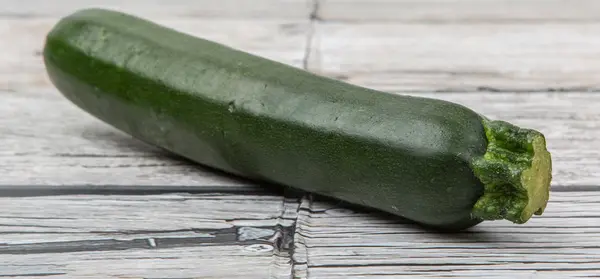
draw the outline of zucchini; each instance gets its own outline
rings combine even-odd
[[[46,36],[43,55],[48,76],[56,88],[69,100],[84,111],[146,143],[165,149],[206,166],[251,179],[279,184],[395,214],[425,226],[443,230],[463,230],[486,220],[507,220],[520,224],[543,212],[548,202],[552,166],[544,135],[535,130],[522,128],[501,120],[492,120],[462,105],[435,99],[387,93],[362,87],[325,77],[170,29],[131,15],[115,11],[94,8],[77,11],[61,19]]]

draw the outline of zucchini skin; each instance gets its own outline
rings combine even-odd
[[[483,221],[472,216],[473,207],[485,189],[482,182],[476,177],[470,163],[485,154],[487,143],[482,116],[464,106],[440,100],[398,95],[369,89],[328,78],[172,30],[130,15],[102,9],[87,9],[78,11],[60,20],[47,36],[43,54],[48,76],[57,89],[69,100],[88,113],[144,142],[163,148],[204,165],[247,178],[268,181],[331,197],[388,212],[430,227],[447,230],[462,230]]]

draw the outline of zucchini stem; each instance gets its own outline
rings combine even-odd
[[[491,121],[484,118],[483,123],[488,143],[486,153],[472,162],[472,166],[476,177],[484,184],[484,193],[476,202],[472,211],[473,217],[485,220],[498,220],[505,219],[518,224],[526,223],[533,215],[541,215],[544,211],[549,199],[550,182],[552,177],[552,169],[551,154],[547,151],[545,137],[540,132],[530,129],[524,129],[503,121]]]

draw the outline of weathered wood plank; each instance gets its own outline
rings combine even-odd
[[[291,0],[227,1],[127,1],[122,4],[112,1],[6,1],[0,9],[0,35],[12,43],[0,45],[0,132],[3,136],[0,148],[0,193],[16,185],[36,190],[58,186],[65,191],[103,188],[122,195],[72,195],[0,198],[0,276],[32,278],[49,277],[122,278],[158,277],[239,278],[434,278],[445,277],[504,278],[564,278],[591,277],[599,275],[600,212],[597,208],[600,152],[599,114],[589,104],[600,98],[587,93],[473,94],[461,92],[480,89],[529,90],[543,91],[549,88],[599,89],[594,77],[600,68],[588,62],[598,55],[598,3],[586,0],[568,2],[559,0],[409,1],[321,0],[318,16],[326,21],[316,24],[317,32],[313,37],[308,23],[309,1]],[[297,229],[293,232],[299,204],[296,199],[257,193],[257,185],[202,169],[127,137],[73,107],[53,90],[45,77],[39,53],[44,35],[59,16],[88,5],[116,8],[148,17],[165,25],[296,66],[303,64],[306,37],[312,35],[309,69],[366,86],[392,91],[415,90],[457,90],[461,93],[420,95],[458,101],[487,115],[544,131],[555,159],[554,191],[546,213],[522,226],[501,222],[484,223],[471,232],[452,236],[428,233],[406,222],[334,203],[304,200]],[[238,194],[211,194],[125,195],[116,189],[169,189],[210,189]],[[327,21],[369,21],[365,24],[332,24]],[[396,23],[372,23],[376,21],[392,21]]]
[[[305,199],[300,206],[298,199],[269,196],[204,194],[196,195],[177,194],[141,196],[72,196],[0,198],[0,232],[3,236],[0,247],[0,275],[29,277],[57,275],[73,277],[88,276],[92,278],[165,277],[274,278],[355,278],[385,278],[389,276],[409,276],[436,277],[442,276],[475,277],[483,271],[496,278],[509,278],[533,273],[554,278],[572,278],[597,274],[600,265],[595,259],[600,253],[597,245],[600,234],[600,208],[595,206],[600,197],[600,192],[574,193],[553,193],[547,212],[524,225],[515,225],[503,221],[483,223],[468,232],[457,234],[440,234],[426,231],[406,221],[362,208],[347,207],[335,202]],[[279,244],[293,241],[294,249]],[[292,240],[293,221],[298,220]]]
[[[279,260],[277,256],[273,256],[273,251],[265,245],[230,245],[228,246],[212,246],[181,248],[176,248],[165,250],[142,249],[138,250],[110,251],[100,253],[90,252],[11,255],[4,260],[5,265],[0,265],[0,273],[10,278],[91,278],[95,279],[114,278],[207,278],[266,279],[264,278],[283,279],[290,278],[289,265],[284,261]]]
[[[465,23],[434,24],[428,23],[363,23],[357,24],[324,22],[316,24],[312,41],[308,70],[346,80],[353,83],[388,91],[427,91],[436,90],[471,91],[490,89],[510,91],[525,90],[543,91],[560,89],[589,90],[600,90],[600,82],[597,77],[600,73],[600,65],[594,62],[596,57],[600,57],[600,39],[594,35],[600,33],[600,23],[553,23],[535,24],[508,22],[504,24],[482,23],[477,24]]]
[[[139,278],[234,278],[238,279],[290,278],[289,272],[278,275],[280,268],[274,264],[275,259],[270,248],[260,249],[245,245],[230,245],[228,246],[207,246],[176,248],[162,250],[146,249],[119,251],[63,253],[8,255],[0,266],[0,275],[10,278],[26,278],[30,279],[49,278],[88,278],[93,279],[116,278],[122,279]]]
[[[544,215],[535,217],[524,225],[514,225],[507,221],[485,222],[467,232],[456,234],[443,234],[424,231],[418,227],[389,216],[377,216],[363,208],[342,208],[330,202],[303,200],[298,218],[295,239],[297,245],[294,256],[299,263],[305,263],[310,278],[395,278],[404,276],[408,278],[473,277],[481,278],[482,274],[487,278],[573,278],[600,275],[600,264],[597,258],[600,253],[600,208],[596,205],[600,197],[600,192],[574,193],[554,193]]]
[[[239,195],[205,194],[200,195],[171,194],[163,195],[132,196],[128,195],[105,196],[91,195],[7,198],[0,198],[0,263],[0,277],[7,276],[36,278],[54,275],[73,277],[105,278],[142,277],[163,278],[175,276],[181,278],[290,278],[292,265],[290,245],[293,227],[299,204],[298,199],[264,195]]]
[[[22,1],[16,0],[4,0],[0,6],[0,17],[18,17],[22,18],[63,16],[78,9],[93,7],[109,8],[144,16],[176,18],[187,17],[196,19],[217,18],[221,19],[228,18],[281,18],[285,19],[296,18],[307,19],[312,10],[312,4],[310,0],[256,0],[250,1],[228,0],[181,0],[157,1],[131,0],[127,1],[113,0],[59,0],[55,1],[33,0]]]
[[[158,23],[192,35],[226,44],[237,48],[246,51],[298,67],[302,67],[310,24],[306,21],[289,19],[244,20],[240,19],[235,20],[219,19],[210,20],[202,19],[176,19],[163,19],[152,17],[150,19]],[[56,24],[57,18],[41,19],[0,19],[0,37],[11,43],[0,44],[0,90],[9,90],[14,91],[26,88],[42,88],[50,86],[45,73],[41,52],[47,32]]]
[[[389,21],[404,22],[420,22],[436,24],[441,23],[454,23],[461,22],[471,24],[477,24],[487,22],[505,23],[526,22],[544,23],[551,22],[584,22],[600,20],[600,2],[593,0],[529,0],[525,1],[519,0],[320,0],[317,15],[319,19],[326,21],[350,21],[355,22],[360,21],[377,22]]]
[[[227,185],[236,187],[252,184],[196,166],[159,151],[117,131],[75,107],[53,89],[32,91],[12,92],[0,92],[0,132],[3,136],[3,143],[0,147],[0,168],[4,172],[0,178],[0,185],[107,185],[149,185],[176,186],[181,185],[194,186]],[[597,148],[600,144],[600,112],[588,104],[600,101],[600,95],[587,93],[540,93],[533,94],[511,93],[480,94],[466,93],[448,93],[424,94],[420,96],[444,99],[462,104],[492,118],[507,120],[519,125],[539,129],[547,136],[548,147],[553,154],[554,166],[554,185],[598,185],[600,181],[600,153]]]

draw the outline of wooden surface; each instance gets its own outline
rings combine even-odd
[[[0,6],[0,97],[0,277],[33,278],[447,278],[600,278],[600,112],[596,110],[600,51],[600,2],[592,0],[430,0],[424,1],[384,0],[136,1],[3,1]],[[111,7],[139,15],[192,34],[219,41],[237,48],[346,81],[387,91],[446,99],[467,105],[490,117],[500,118],[544,132],[555,162],[551,199],[545,214],[521,226],[502,221],[484,223],[470,231],[454,235],[429,233],[403,220],[336,202],[235,178],[193,164],[136,141],[80,111],[60,96],[47,80],[39,55],[45,34],[59,17],[84,6]]]

